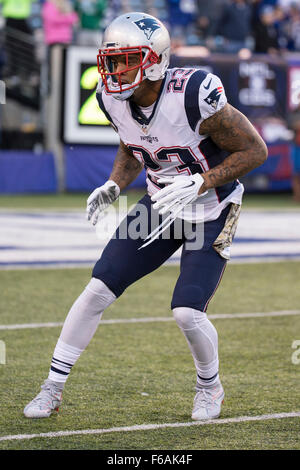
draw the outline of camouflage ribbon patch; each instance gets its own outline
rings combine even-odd
[[[230,249],[236,230],[241,208],[239,204],[232,203],[231,207],[226,219],[224,227],[217,238],[213,244],[213,248],[224,258],[228,260],[230,259]]]

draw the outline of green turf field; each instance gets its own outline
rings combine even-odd
[[[0,208],[21,210],[34,208],[49,209],[85,209],[86,205],[86,201],[89,195],[88,193],[66,193],[64,194],[40,194],[36,195],[32,194],[16,195],[0,195]],[[263,208],[268,209],[300,209],[300,204],[293,201],[291,193],[279,193],[274,194],[245,194],[243,200],[243,207],[248,208],[259,209]],[[128,196],[128,206],[139,200],[146,192],[142,190],[137,191],[133,190],[121,193]]]
[[[0,330],[0,339],[6,344],[6,364],[0,364],[0,436],[92,429],[103,429],[146,424],[190,422],[195,380],[194,366],[185,339],[174,321],[164,322],[109,324],[100,325],[92,341],[75,366],[68,380],[60,413],[45,420],[28,420],[23,415],[23,408],[39,390],[39,386],[47,375],[53,350],[61,327],[32,329]],[[292,343],[300,338],[300,315],[256,318],[213,319],[219,335],[220,371],[226,395],[221,418],[231,418],[300,411],[300,364],[292,364]],[[0,441],[0,449],[217,449],[299,449],[300,417],[263,421],[111,433],[100,435],[85,435]],[[91,270],[85,269],[0,271],[1,296],[0,300],[1,324],[44,322],[62,322],[74,300],[89,280]],[[208,309],[208,314],[267,312],[300,309],[300,290],[297,286],[300,275],[300,261],[262,264],[228,265],[221,284]],[[127,292],[108,309],[103,318],[110,319],[149,317],[171,317],[170,300],[179,267],[163,267],[129,288]]]

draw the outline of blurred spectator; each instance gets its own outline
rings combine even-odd
[[[5,48],[7,68],[5,74],[8,77],[17,85],[19,81],[24,69],[21,64],[22,62],[22,54],[32,56],[33,41],[32,30],[29,25],[28,18],[30,17],[32,0],[0,0],[2,4],[2,15],[5,21]]]
[[[277,35],[279,47],[282,52],[288,49],[290,40],[289,37],[289,31],[288,27],[289,23],[289,14],[280,6],[278,5],[274,7],[274,26],[277,32]]]
[[[216,38],[217,42],[217,49],[229,53],[237,53],[242,49],[247,47],[247,41],[251,34],[251,9],[245,0],[231,0],[230,2],[225,4],[220,17],[215,28],[215,33],[218,37]]]
[[[77,41],[79,45],[86,46],[93,46],[100,47],[101,39],[101,31],[104,29],[103,20],[107,4],[107,0],[76,0],[74,4],[75,11],[78,13],[80,20],[80,29],[77,36]]]
[[[276,5],[280,6],[284,11],[288,12],[292,6],[296,6],[298,4],[299,6],[299,0],[277,0],[276,3]]]
[[[31,11],[31,5],[34,0],[0,0],[0,3],[2,3],[2,14],[5,19],[6,27],[13,28],[23,32],[27,34],[31,34],[31,30],[28,25],[27,19],[29,18]]]
[[[212,38],[215,31],[215,28],[222,11],[224,4],[224,0],[210,0],[208,3],[207,0],[196,0],[196,29],[198,36],[200,45],[208,45],[207,40]]]
[[[276,19],[275,11],[272,6],[266,6],[259,10],[257,17],[254,10],[253,18],[252,27],[255,44],[254,49],[254,53],[264,53],[273,54],[279,52],[279,40],[278,31],[275,26]]]
[[[288,44],[287,46],[289,50],[294,51],[300,51],[300,6],[295,4],[290,7],[288,14],[288,19],[285,29],[287,33],[288,39]]]
[[[138,11],[147,13],[151,15],[155,16],[165,23],[168,23],[168,6],[169,0],[107,0],[107,6],[105,12],[103,24],[104,29],[118,16],[127,12],[134,11]],[[194,0],[188,0],[188,4],[190,1],[194,2]],[[184,4],[187,0],[183,0]]]
[[[260,5],[260,8],[264,8],[266,6],[271,6],[275,8],[278,4],[278,0],[252,0],[252,3],[255,3]],[[285,3],[286,0],[284,0]]]
[[[294,138],[291,151],[292,165],[292,180],[293,196],[295,201],[300,202],[300,103],[297,108],[292,112],[290,113],[288,121],[289,126],[294,132]]]
[[[73,39],[73,27],[78,21],[78,16],[76,12],[74,12],[72,5],[68,0],[46,0],[42,8],[42,13],[45,41],[48,46],[51,46],[55,44],[70,44]]]
[[[198,43],[203,46],[206,46],[208,42],[210,36],[209,36],[211,24],[210,18],[208,16],[202,15],[197,17],[196,24],[196,32],[198,39]]]
[[[105,11],[104,18],[104,28],[105,28],[119,15],[123,13],[121,0],[109,0]]]
[[[196,5],[194,0],[168,0],[169,21],[169,25],[171,30],[171,34],[172,48],[175,49],[179,47],[187,44],[188,45],[192,43],[196,40],[195,26],[195,21]]]

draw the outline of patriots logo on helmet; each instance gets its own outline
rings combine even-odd
[[[204,100],[206,102],[210,105],[215,109],[216,109],[222,92],[223,91],[223,87],[218,87],[214,89]]]
[[[143,18],[143,19],[133,22],[137,25],[139,29],[143,31],[146,36],[149,41],[152,35],[155,30],[160,28],[160,26],[158,22],[154,19],[150,18]]]

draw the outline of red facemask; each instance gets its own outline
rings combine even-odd
[[[120,93],[123,91],[131,89],[139,85],[142,81],[144,77],[144,70],[150,67],[154,64],[157,63],[159,58],[155,52],[148,46],[135,46],[137,47],[110,48],[100,49],[97,58],[98,71],[99,71],[107,93]],[[124,55],[125,57],[125,68],[120,72],[114,72],[111,60],[114,57]],[[139,78],[131,84],[121,82],[124,76],[127,72],[134,70],[140,71]],[[129,55],[139,55],[139,62],[133,66],[129,66]],[[113,82],[113,88],[111,85]]]

